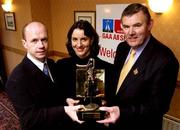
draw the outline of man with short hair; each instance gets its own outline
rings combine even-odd
[[[134,3],[127,6],[123,12],[121,17],[122,25],[123,30],[126,38],[126,41],[119,44],[116,51],[116,55],[114,63],[116,69],[114,78],[115,84],[111,91],[114,95],[109,103],[111,107],[102,107],[99,109],[109,112],[109,114],[105,120],[98,121],[96,122],[102,123],[109,124],[110,128],[122,130],[162,130],[162,126],[163,116],[169,109],[170,102],[174,92],[176,84],[178,71],[179,69],[179,64],[175,56],[171,50],[156,39],[152,36],[151,31],[153,25],[153,21],[151,17],[147,7],[138,3]],[[133,58],[131,58],[131,50],[135,51]],[[132,67],[127,69],[127,64],[131,63]],[[126,74],[124,77],[124,72]],[[131,59],[131,62],[128,61]]]
[[[24,47],[27,51],[27,53],[23,60],[15,68],[9,77],[5,87],[7,92],[20,119],[21,126],[22,130],[60,130],[63,125],[63,121],[71,119],[80,123],[77,117],[76,112],[79,106],[62,106],[61,98],[59,93],[60,91],[56,84],[56,76],[55,72],[56,70],[54,61],[48,58],[47,59],[48,43],[48,35],[46,27],[40,22],[33,21],[25,25],[22,31],[22,35],[23,39],[22,42]],[[44,74],[43,70],[45,62],[47,66],[46,70],[48,74]]]

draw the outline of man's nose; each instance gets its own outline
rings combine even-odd
[[[135,31],[133,27],[130,27],[129,30],[129,34],[131,35],[135,34]]]
[[[38,46],[40,47],[44,47],[44,45],[43,41],[39,40],[38,41]]]

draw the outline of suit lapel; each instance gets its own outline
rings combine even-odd
[[[32,75],[32,77],[36,78],[34,79],[39,79],[40,78],[45,81],[48,80],[52,82],[53,81],[49,78],[51,77],[48,77],[34,64],[31,60],[26,57],[25,57],[23,61],[26,67],[27,71],[31,73]],[[53,67],[54,67],[51,62],[50,63],[48,59],[47,63],[48,61],[48,68],[49,66],[51,70]]]
[[[141,74],[141,72],[142,74],[144,70],[146,66],[146,65],[150,59],[153,53],[153,45],[154,43],[152,42],[152,38],[151,38],[147,45],[142,52],[133,66],[123,82],[121,87],[119,91],[123,91],[130,86],[132,86],[129,84],[133,84],[132,83],[137,81],[135,81]]]
[[[49,59],[47,59],[48,66],[50,70],[52,78],[53,78],[54,82],[56,81],[56,78],[55,73],[56,71],[55,66],[56,68],[54,61],[53,61]]]

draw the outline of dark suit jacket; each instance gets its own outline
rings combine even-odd
[[[55,84],[51,80],[48,76],[47,76],[35,65],[26,57],[22,60],[22,61],[13,71],[9,77],[7,82],[6,85],[6,90],[16,110],[21,122],[22,130],[41,130],[39,129],[46,130],[50,130],[60,129],[62,120],[67,117],[66,116],[64,110],[64,109],[60,104],[59,100],[60,96],[59,94],[59,90]],[[54,80],[56,81],[56,78],[54,76],[55,72],[55,68],[54,61],[53,61],[49,59],[47,61],[49,68],[50,69]]]
[[[119,44],[117,48],[115,60],[114,62],[116,70],[115,73],[115,84],[112,90],[115,96],[112,99],[111,105],[118,105],[120,108],[120,118],[114,128],[120,128],[123,130],[130,130],[134,129],[141,130],[162,130],[162,122],[163,116],[169,109],[169,105],[176,85],[177,77],[179,66],[178,62],[171,50],[151,36],[150,40],[128,74],[123,83],[117,95],[115,94],[119,77],[120,72],[130,49],[129,45],[125,42]]]

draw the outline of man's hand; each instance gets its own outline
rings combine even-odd
[[[107,113],[107,114],[104,120],[99,120],[95,122],[106,124],[104,125],[108,125],[110,123],[114,123],[119,119],[120,115],[120,110],[118,106],[114,106],[110,107],[100,107],[99,109],[103,111],[106,111]]]
[[[72,120],[77,122],[81,124],[85,121],[80,121],[78,118],[77,113],[78,109],[82,108],[82,105],[78,105],[76,106],[66,106],[64,107],[65,111],[65,112]]]
[[[78,105],[76,104],[79,103],[79,100],[75,100],[71,98],[67,98],[66,101],[66,103],[70,106]]]

